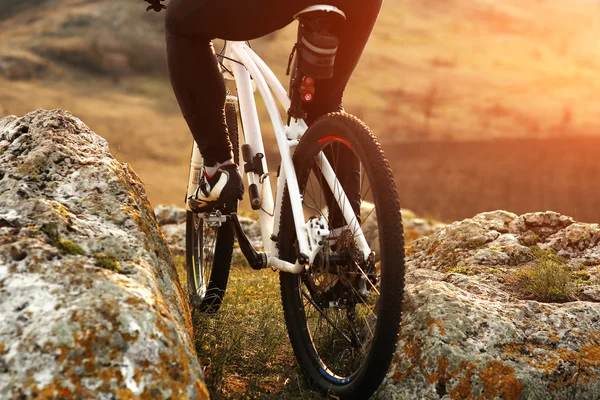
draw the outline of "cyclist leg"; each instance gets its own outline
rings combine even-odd
[[[168,64],[172,85],[183,114],[204,159],[204,165],[198,186],[193,195],[187,199],[187,205],[193,212],[209,212],[215,209],[230,209],[236,198],[241,199],[244,189],[242,178],[233,160],[232,147],[229,139],[224,112],[226,89],[212,45],[211,39],[218,37],[231,40],[244,40],[262,36],[288,24],[299,7],[288,3],[280,3],[276,0],[258,0],[250,2],[245,0],[172,0],[167,10],[166,23]]]
[[[231,159],[231,146],[227,133],[224,112],[224,106],[226,94],[225,84],[220,72],[211,41],[215,38],[231,40],[248,40],[263,36],[287,25],[293,20],[293,14],[302,8],[298,1],[289,3],[276,0],[259,0],[255,1],[239,0],[222,1],[214,0],[172,0],[169,5],[166,17],[167,57],[171,82],[182,112],[207,165]]]
[[[382,4],[382,0],[373,0],[366,2],[362,0],[331,0],[325,2],[336,6],[343,10],[347,17],[345,21],[339,21],[331,30],[339,38],[339,46],[337,51],[333,77],[326,80],[319,80],[315,82],[316,95],[314,101],[306,105],[308,116],[307,121],[309,125],[321,116],[331,112],[344,111],[342,99],[347,84],[360,58],[373,29]],[[348,147],[336,144],[326,148],[325,154],[332,164],[337,176],[349,199],[356,214],[360,216],[360,172],[360,165],[359,161]],[[330,224],[331,228],[337,228],[345,224],[341,211],[334,201],[331,193],[326,191],[327,200],[330,211]]]

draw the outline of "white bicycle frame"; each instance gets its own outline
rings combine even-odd
[[[246,143],[250,145],[253,154],[265,154],[259,120],[254,95],[253,80],[265,104],[272,123],[279,151],[281,155],[281,167],[277,182],[275,201],[273,198],[266,157],[262,158],[264,174],[260,177],[256,172],[248,175],[250,182],[258,185],[261,202],[259,213],[259,219],[265,254],[267,255],[267,265],[282,271],[298,274],[305,268],[298,260],[295,265],[280,259],[277,247],[272,245],[278,233],[283,191],[286,182],[291,204],[300,257],[312,263],[330,235],[327,222],[322,216],[305,220],[301,195],[292,159],[292,151],[308,127],[303,120],[292,119],[289,126],[284,124],[275,100],[273,94],[285,110],[290,108],[291,101],[282,85],[263,60],[244,42],[226,42],[224,63],[226,68],[233,72],[233,77],[227,77],[236,81],[240,113]],[[317,163],[339,206],[346,221],[348,229],[355,233],[356,244],[363,253],[366,260],[371,255],[371,250],[365,238],[351,205],[326,157],[322,152],[318,155]],[[202,160],[198,147],[194,145],[191,163],[188,197],[194,194],[202,164]]]

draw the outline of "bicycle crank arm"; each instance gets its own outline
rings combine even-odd
[[[304,270],[304,265],[298,263],[294,264],[269,255],[268,260],[268,266],[287,273],[298,274]]]
[[[266,254],[262,252],[260,253],[255,250],[243,230],[239,221],[237,213],[232,213],[229,217],[234,231],[240,247],[240,249],[247,260],[252,269],[259,270],[266,268],[268,259]]]

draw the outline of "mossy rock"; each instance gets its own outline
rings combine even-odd
[[[118,261],[116,256],[111,253],[98,253],[93,257],[96,259],[95,264],[98,267],[110,270],[115,272],[119,272],[122,268]]]
[[[58,239],[53,245],[58,248],[62,253],[70,255],[85,255],[86,253],[80,246],[73,242],[69,240],[63,239]]]
[[[57,224],[53,223],[48,223],[50,224],[45,224],[39,229],[47,235],[50,240],[51,245],[59,249],[63,254],[70,255],[85,255],[86,253],[84,249],[80,246],[72,241],[67,239],[61,239],[58,230]]]

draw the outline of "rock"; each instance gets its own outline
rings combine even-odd
[[[579,223],[568,217],[553,212],[531,213],[519,216],[502,210],[480,214],[472,218],[450,224],[408,246],[405,301],[401,336],[392,367],[375,398],[383,399],[600,399],[600,246],[600,231],[597,224]],[[559,274],[569,281],[567,297],[558,302],[543,301],[535,296],[540,294],[523,290],[523,276],[531,280],[533,275],[523,275],[545,269],[556,275],[544,276],[550,280]]]
[[[409,244],[422,237],[429,236],[445,226],[445,224],[435,220],[417,217],[418,216],[410,217],[415,214],[409,210],[401,209],[405,243]]]
[[[256,219],[248,216],[240,215],[239,219],[241,226],[251,243],[257,251],[262,251],[262,236],[259,223]]]
[[[185,223],[186,217],[186,210],[175,206],[159,205],[154,210],[156,217],[158,223],[161,227],[166,225],[177,224]]]
[[[173,255],[180,256],[185,256],[185,245],[186,223],[181,223],[179,224],[172,224],[162,225],[161,228],[163,234],[170,248]]]
[[[186,210],[180,207],[163,205],[159,205],[154,210],[158,223],[167,242],[173,254],[179,256],[185,256]]]
[[[0,120],[0,371],[0,391],[2,398],[163,398],[209,398],[191,338],[192,330],[190,312],[178,279],[168,246],[161,234],[139,178],[127,164],[121,164],[110,155],[107,143],[68,112],[38,110],[20,118],[10,117]]]

